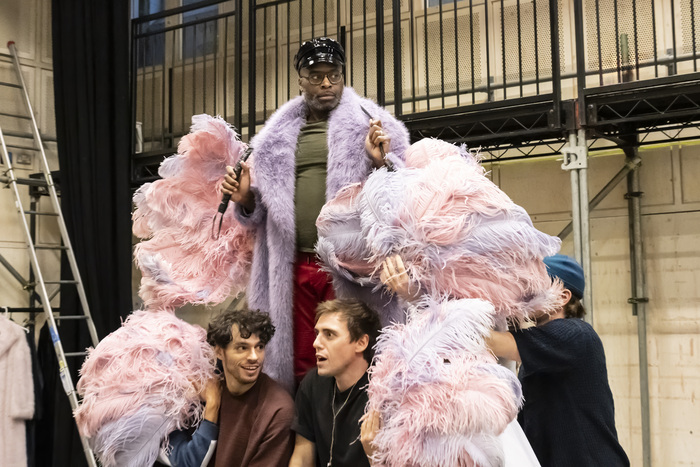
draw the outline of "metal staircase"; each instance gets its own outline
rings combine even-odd
[[[24,281],[13,268],[10,272],[28,288],[33,289],[46,317],[59,366],[59,375],[65,392],[74,411],[80,404],[69,369],[67,358],[85,356],[87,352],[64,352],[57,323],[63,320],[81,320],[87,325],[93,346],[97,345],[99,341],[94,323],[91,317],[83,284],[60,206],[60,202],[47,159],[20,65],[17,50],[14,42],[8,42],[8,48],[17,79],[17,83],[0,82],[1,87],[13,88],[22,94],[26,110],[25,115],[0,112],[0,138],[3,175],[0,180],[11,189],[24,233],[34,281]],[[40,152],[43,180],[18,178],[13,167],[12,155],[8,148],[34,150]],[[68,260],[72,276],[70,280],[46,279],[41,269],[37,256],[37,250],[60,250]],[[42,244],[36,243],[27,218],[35,220],[35,216],[44,216],[56,218],[60,232],[61,245]],[[67,316],[56,315],[51,305],[51,301],[63,285],[76,286],[80,301],[82,314]],[[46,211],[38,210],[33,207],[26,209],[23,205],[19,189],[20,185],[39,186],[45,189],[51,201],[51,210]],[[30,121],[32,133],[8,132],[7,135],[27,142],[20,144],[8,144],[2,130],[2,121]],[[81,434],[81,441],[89,466],[97,466],[94,455],[86,439]],[[47,286],[56,289],[51,296],[48,291]],[[2,263],[8,267],[7,261],[2,258]]]

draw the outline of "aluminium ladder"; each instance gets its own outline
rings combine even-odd
[[[8,136],[33,140],[33,147],[7,145],[0,124],[0,142],[2,149],[0,155],[5,166],[6,177],[1,177],[11,188],[24,232],[30,257],[31,266],[35,276],[34,290],[40,298],[58,361],[60,378],[63,388],[69,399],[73,411],[80,405],[69,369],[66,358],[86,356],[86,352],[64,352],[58,331],[57,321],[70,319],[83,321],[87,324],[93,347],[97,345],[99,340],[89,309],[85,292],[60,206],[60,201],[57,194],[25,82],[22,74],[15,42],[9,42],[8,47],[17,77],[17,84],[0,82],[0,86],[19,89],[22,93],[24,102],[27,111],[27,115],[0,114],[1,116],[31,121],[32,133],[8,133]],[[45,181],[40,184],[47,189],[53,211],[25,210],[17,186],[21,184],[36,185],[37,179],[18,179],[15,175],[8,147],[16,147],[38,151],[41,156],[42,171]],[[45,280],[39,265],[36,251],[41,249],[62,250],[68,260],[72,274],[73,280]],[[56,294],[49,296],[46,285],[54,285],[60,288],[64,284],[76,285],[83,314],[70,316],[54,316],[50,301]],[[27,220],[26,215],[33,216],[38,215],[55,217],[58,222],[62,244],[58,246],[35,244]],[[89,467],[97,467],[95,458],[86,438],[81,433],[80,438]]]

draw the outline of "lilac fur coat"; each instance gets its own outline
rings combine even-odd
[[[250,281],[247,290],[248,306],[269,312],[278,331],[266,348],[265,371],[288,389],[293,388],[293,321],[292,317],[293,271],[296,249],[294,200],[295,186],[295,153],[299,132],[306,122],[306,107],[303,95],[286,103],[271,116],[262,130],[250,141],[254,149],[252,158],[252,182],[256,205],[254,212],[247,217],[236,207],[237,217],[242,224],[256,229],[256,237]],[[365,151],[365,140],[369,127],[369,119],[359,106],[363,107],[376,119],[381,119],[384,130],[392,137],[390,158],[403,160],[405,151],[409,145],[408,133],[404,125],[375,103],[360,97],[351,88],[345,87],[339,104],[331,113],[328,124],[328,158],[326,188],[326,201],[332,199],[340,189],[348,184],[365,181],[372,170],[371,162]],[[355,292],[335,284],[338,297]],[[375,297],[373,307],[382,306],[381,301],[388,302],[384,297]],[[393,316],[383,316],[385,322],[394,317],[396,308],[391,306]],[[367,300],[370,291],[364,291],[361,298]]]

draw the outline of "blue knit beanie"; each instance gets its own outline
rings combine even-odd
[[[553,256],[545,257],[544,260],[549,276],[558,278],[562,281],[565,288],[571,291],[575,297],[582,299],[585,286],[585,282],[584,273],[582,267],[577,263],[575,259],[565,255],[558,254]]]

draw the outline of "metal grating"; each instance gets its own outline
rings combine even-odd
[[[415,17],[413,27],[418,39],[414,54],[416,64],[406,72],[413,74],[415,95],[421,97],[441,98],[443,104],[437,107],[453,106],[462,104],[454,96],[466,92],[470,92],[487,80],[482,39],[485,32],[481,27],[483,7],[477,7],[471,10],[467,7],[445,8],[440,12],[434,6],[427,14]]]
[[[325,35],[334,35],[337,28],[337,4],[335,0],[298,0],[298,7],[301,12],[301,17],[296,22],[292,22],[291,29],[298,29],[301,25],[301,31],[302,41],[314,37]],[[256,0],[257,5],[262,3]]]
[[[416,78],[412,71],[415,69],[415,57],[413,53],[412,41],[413,33],[411,22],[402,19],[400,30],[400,46],[403,54],[400,67],[402,92],[404,101],[410,101],[410,106],[400,107],[401,112],[394,112],[396,113],[415,112],[415,94],[416,90],[414,82]]]
[[[549,11],[549,0],[538,0],[534,2],[522,2],[504,7],[504,16],[506,52],[506,80],[513,83],[521,78],[528,79],[552,76],[550,13]],[[562,16],[561,13],[558,20],[560,45],[564,43]],[[560,47],[560,70],[564,70],[566,66],[566,57],[563,51],[565,47]],[[560,13],[563,8],[561,0],[558,2]]]
[[[638,63],[655,59],[656,34],[653,4],[654,0],[636,0],[632,1],[618,0],[585,0],[585,22],[588,68],[592,70],[610,70],[615,71],[622,66],[634,66]]]
[[[698,36],[700,33],[700,3],[696,0],[682,0],[680,13],[681,19],[681,32],[682,42],[681,49],[683,53],[690,54],[688,53],[697,54],[700,48],[700,40]]]
[[[553,74],[552,66],[552,33],[550,23],[550,0],[521,1],[493,2],[494,17],[493,25],[500,40],[500,57],[491,66],[495,76],[495,84],[500,87],[507,86],[507,90],[498,89],[495,93],[495,98],[509,98],[540,94],[540,84],[550,82]],[[560,72],[566,69],[567,61],[565,50],[563,17],[564,19],[563,0],[557,0],[558,17],[559,65]]]
[[[219,4],[218,14],[185,23],[181,9],[133,20],[134,122],[142,122],[144,153],[134,155],[136,177],[170,153],[189,126],[191,115],[202,112],[222,114],[247,136],[255,133],[274,110],[299,92],[292,59],[301,41],[320,34],[338,38],[347,47],[346,82],[360,93],[385,104],[389,110],[406,121],[413,137],[434,136],[481,146],[494,157],[532,157],[557,150],[555,142],[581,123],[600,134],[613,135],[625,132],[662,138],[681,139],[696,136],[700,117],[698,93],[692,88],[698,79],[687,74],[697,71],[700,22],[698,0],[580,0],[405,0],[395,1],[377,0],[261,0],[235,2],[231,0]],[[587,112],[573,113],[573,101],[561,101],[562,89],[568,100],[574,98]],[[239,4],[243,14],[236,18],[231,10]],[[549,17],[556,8],[558,13],[553,24]],[[238,24],[243,40],[236,41]],[[560,70],[551,70],[558,59]],[[377,48],[377,34],[384,38]],[[581,41],[575,31],[584,32]],[[559,28],[555,37],[551,26]]]
[[[255,121],[265,120],[283,101],[279,101],[283,83],[281,76],[283,65],[280,55],[279,44],[275,39],[279,37],[277,26],[279,19],[279,12],[277,6],[261,9],[256,17],[256,53],[255,68],[257,77],[255,99]]]
[[[348,84],[354,88],[359,94],[376,99],[376,74],[365,72],[372,69],[372,65],[376,63],[376,35],[372,32],[367,32],[360,30],[355,30],[352,34],[348,42],[349,46],[346,55],[349,64],[347,73],[350,82]]]
[[[385,96],[386,101],[393,101],[395,98],[394,85],[393,87],[394,79],[394,62],[395,58],[394,54],[393,33],[391,26],[390,28],[391,22],[390,21],[385,29],[383,44],[384,44],[383,51],[383,55],[384,59],[376,62],[378,66],[383,66],[384,70]]]
[[[476,10],[472,17],[467,10],[462,8],[456,15],[444,18],[442,22],[443,45],[442,50],[442,70],[444,82],[444,90],[448,93],[457,93],[461,91],[473,89],[470,70],[474,71],[474,85],[478,86],[483,82],[481,56],[480,50],[481,46],[479,26],[480,14]],[[434,66],[441,54],[434,54],[429,61],[429,67]],[[433,23],[430,28],[431,36],[435,37],[438,26]],[[440,82],[431,86],[431,94],[441,89]],[[471,39],[473,26],[474,48],[475,56],[472,57]]]

